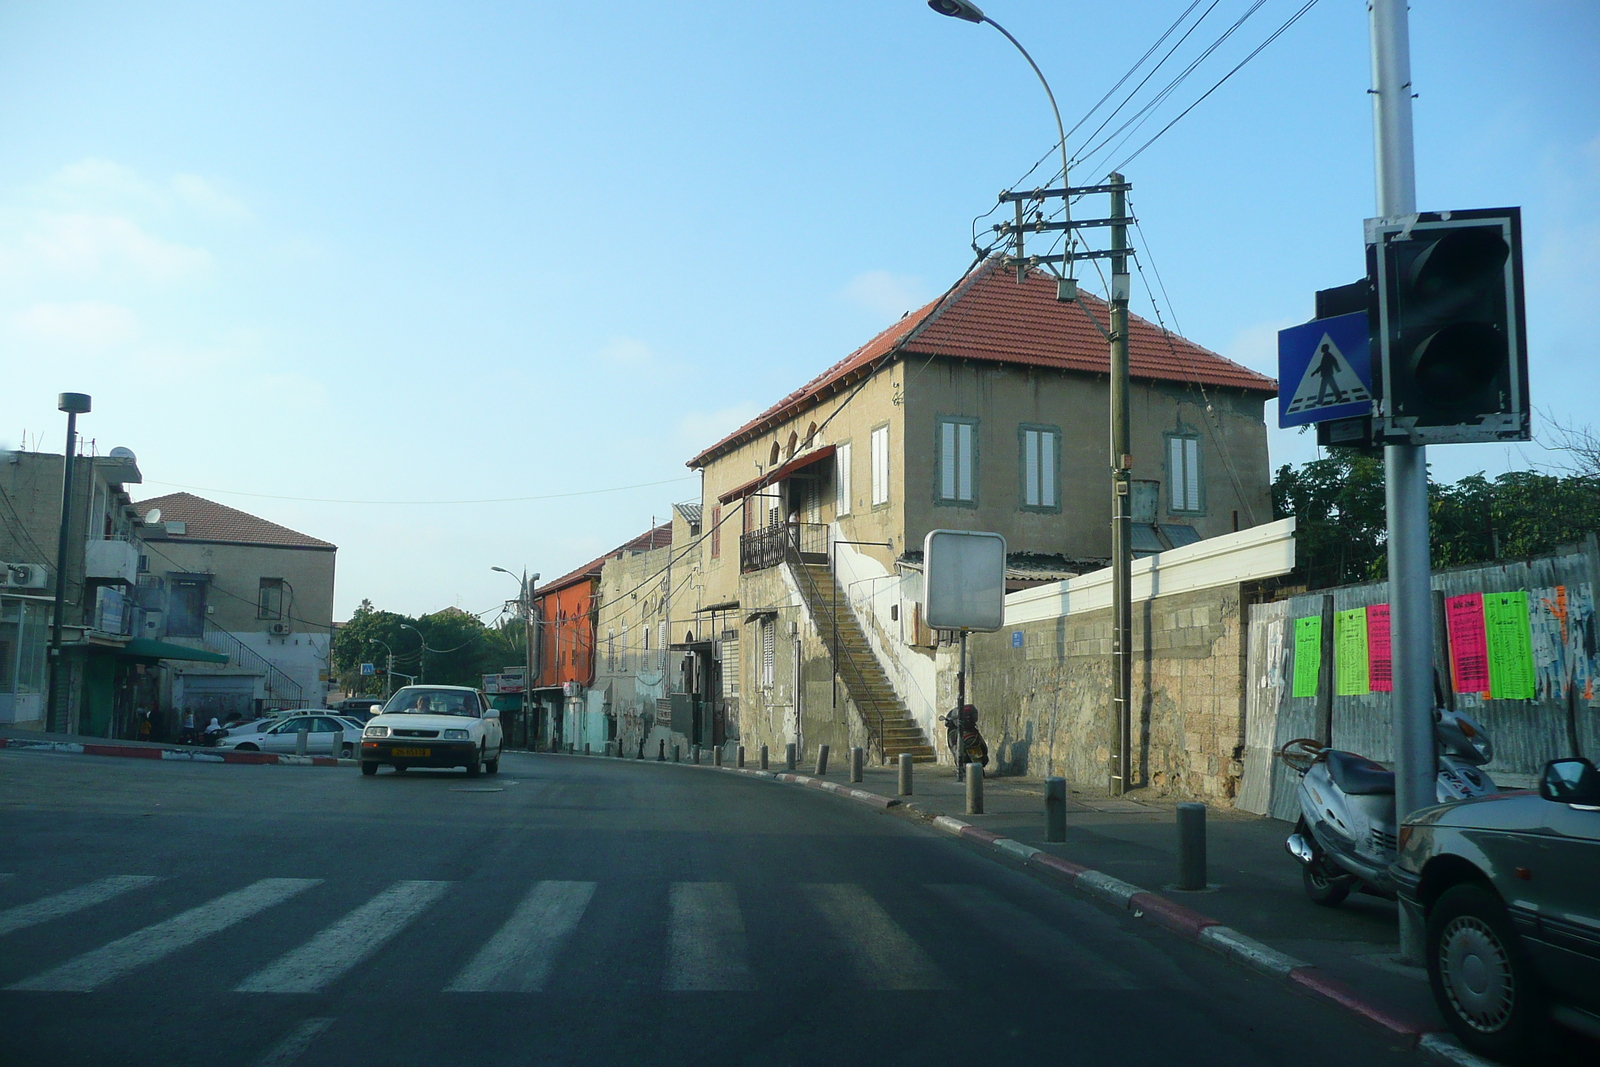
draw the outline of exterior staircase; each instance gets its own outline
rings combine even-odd
[[[894,689],[827,562],[790,558],[789,563],[823,642],[832,648],[836,627],[837,640],[836,672],[858,710],[885,763],[896,762],[900,753],[910,753],[914,763],[935,763],[937,754]]]

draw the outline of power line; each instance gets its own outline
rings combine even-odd
[[[146,483],[196,491],[265,499],[334,504],[391,506],[396,505],[463,505],[513,503],[567,498],[594,495],[669,484],[692,479],[694,474],[657,481],[599,489],[519,497],[448,500],[362,500],[300,497],[264,494],[153,481]]]

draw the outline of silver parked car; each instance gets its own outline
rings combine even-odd
[[[297,735],[303,729],[307,731],[306,753],[312,755],[331,755],[335,735],[339,735],[339,756],[351,759],[359,746],[362,727],[357,722],[324,712],[285,715],[266,722],[263,729],[229,735],[220,739],[216,747],[222,750],[251,751],[286,754],[294,754],[297,748]]]
[[[1406,820],[1399,831],[1398,857],[1391,868],[1401,900],[1427,917],[1426,962],[1434,997],[1449,1026],[1471,1049],[1502,1059],[1528,1057],[1552,1018],[1592,1037],[1600,1037],[1600,771],[1586,758],[1553,760],[1546,765],[1538,792],[1507,793],[1422,809]]]

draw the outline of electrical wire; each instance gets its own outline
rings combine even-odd
[[[692,479],[695,475],[686,475],[663,480],[599,489],[542,495],[496,498],[445,500],[362,500],[300,497],[264,494],[151,481],[146,483],[196,491],[264,499],[333,504],[394,506],[399,505],[463,505],[515,503],[587,496],[676,483]]]

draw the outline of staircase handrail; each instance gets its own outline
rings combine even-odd
[[[217,651],[227,653],[240,666],[265,675],[265,691],[275,697],[281,692],[285,700],[291,701],[293,707],[305,707],[304,688],[275,665],[245,644],[233,634],[205,618],[203,628],[203,641]]]
[[[866,694],[868,689],[865,678],[848,649],[841,650],[836,637],[833,643],[833,661],[836,672],[840,665],[840,651],[854,678],[855,682],[851,695],[859,710],[863,694],[871,705],[877,721],[877,730],[872,739],[876,746],[880,763],[886,762],[884,743],[884,720],[881,702],[875,697]],[[821,594],[800,556],[799,546],[795,538],[785,540],[785,559],[790,565],[791,571],[803,580],[812,593],[807,602],[813,606],[813,618],[815,614],[815,605],[822,602]],[[833,609],[835,613],[839,609],[836,604]]]

